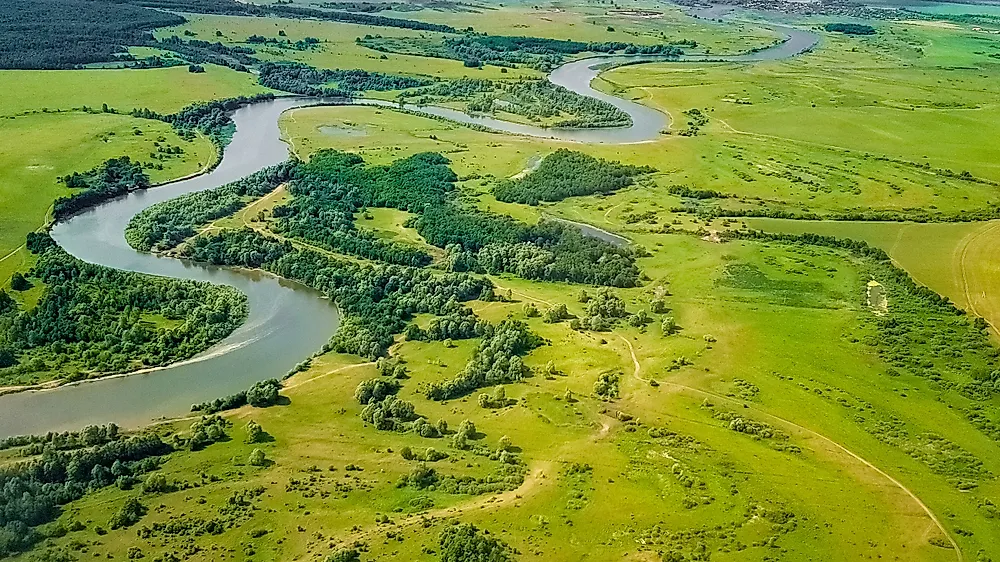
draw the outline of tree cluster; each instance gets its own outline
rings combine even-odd
[[[876,32],[875,28],[869,25],[853,23],[829,23],[824,25],[824,29],[829,32],[836,32],[853,35],[874,35]]]
[[[492,536],[486,531],[481,530],[473,524],[463,523],[458,523],[445,528],[439,538],[440,562],[514,562],[514,550],[498,538]]]
[[[481,388],[519,381],[531,371],[522,362],[521,357],[542,343],[541,339],[530,331],[524,322],[507,319],[496,325],[487,324],[476,352],[463,370],[453,379],[431,383],[425,393],[431,400],[446,400],[461,397]]]
[[[81,191],[59,198],[54,202],[54,214],[57,219],[66,217],[83,209],[135,190],[145,189],[150,186],[149,178],[140,163],[132,160],[127,156],[109,159],[94,169],[82,173],[78,172],[59,178],[67,187]]]
[[[631,166],[596,158],[583,153],[561,148],[548,155],[542,160],[537,169],[520,179],[498,182],[493,190],[497,199],[501,201],[536,205],[541,201],[559,201],[569,197],[611,193],[629,186],[633,183],[637,176],[654,172],[652,168],[644,166]]]

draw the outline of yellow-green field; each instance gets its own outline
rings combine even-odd
[[[261,93],[269,90],[258,85],[255,77],[248,73],[240,73],[225,67],[207,65],[204,73],[190,73],[186,66],[140,70],[118,69],[47,71],[22,71],[0,70],[0,83],[17,85],[0,90],[0,115],[14,115],[29,111],[64,110],[86,106],[99,109],[104,104],[124,112],[137,108],[147,108],[162,113],[173,113],[194,102]]]

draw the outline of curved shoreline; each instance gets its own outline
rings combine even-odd
[[[232,117],[237,127],[233,139],[216,161],[199,172],[110,200],[52,224],[52,236],[65,251],[86,262],[140,273],[231,285],[248,296],[249,317],[233,333],[193,357],[168,365],[58,385],[50,382],[0,393],[0,436],[79,428],[85,424],[114,422],[124,426],[141,426],[160,418],[185,415],[190,404],[234,393],[259,380],[282,375],[325,344],[340,323],[335,304],[316,292],[281,278],[252,271],[216,267],[170,257],[137,252],[124,241],[124,227],[133,216],[147,207],[189,193],[210,189],[235,181],[287,158],[291,145],[283,139],[277,122],[286,111],[325,103],[321,100],[301,97],[281,97],[238,109]],[[669,116],[653,108],[597,91],[589,83],[609,65],[619,62],[661,62],[664,56],[595,56],[566,63],[549,74],[549,81],[582,95],[603,100],[631,115],[632,126],[584,129],[549,129],[470,115],[456,110],[431,106],[404,106],[380,100],[355,100],[342,105],[381,106],[481,127],[495,132],[586,143],[624,144],[656,140]],[[818,35],[796,29],[785,42],[753,54],[728,57],[731,62],[785,58],[805,52],[817,43]],[[576,222],[585,233],[621,245],[629,239]],[[323,300],[326,306],[316,306],[316,300]]]

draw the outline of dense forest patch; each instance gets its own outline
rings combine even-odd
[[[647,166],[631,166],[592,157],[583,153],[560,149],[543,159],[537,169],[521,179],[500,182],[494,188],[495,197],[501,201],[536,205],[541,201],[557,201],[570,197],[614,192],[632,184],[637,176],[655,171]]]
[[[86,263],[69,256],[45,234],[29,237],[28,249],[40,255],[26,281],[44,285],[43,295],[37,305],[26,311],[19,310],[4,292],[0,305],[0,384],[15,384],[56,377],[75,379],[163,365],[191,357],[231,333],[247,316],[246,297],[231,287],[141,275]],[[151,313],[177,322],[160,328],[142,319]]]
[[[427,85],[431,80],[360,70],[336,70],[318,69],[304,64],[291,62],[265,63],[259,68],[259,81],[261,85],[275,89],[304,95],[334,97],[350,97],[355,93],[361,91],[379,91],[400,90]]]
[[[23,69],[51,69],[70,68],[82,64],[113,60],[116,54],[125,52],[127,46],[144,44],[152,39],[151,30],[160,27],[178,25],[186,21],[182,16],[132,5],[122,5],[111,1],[89,0],[8,0],[0,4],[0,68]]]

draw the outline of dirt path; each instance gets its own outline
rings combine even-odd
[[[899,481],[878,467],[839,443],[813,430],[781,417],[774,415],[747,404],[743,401],[701,389],[677,383],[658,381],[661,385],[665,385],[693,392],[741,407],[745,407],[767,418],[798,430],[823,441],[856,460],[886,479],[912,499],[927,515],[943,535],[947,538],[955,552],[958,562],[963,562],[964,558],[960,548],[956,541],[929,507],[911,490]],[[641,367],[632,344],[626,337],[620,336],[621,340],[626,344],[634,366],[633,376],[639,381],[649,382],[641,377]]]
[[[357,531],[343,538],[348,545],[368,539],[375,535],[387,530],[399,531],[422,523],[427,519],[451,517],[459,516],[465,513],[482,509],[494,509],[511,505],[532,495],[540,489],[548,478],[547,474],[554,473],[555,465],[554,461],[536,461],[531,466],[522,484],[514,490],[490,495],[475,497],[454,506],[426,511],[409,515],[395,522],[390,527],[382,526],[372,527]]]
[[[958,267],[961,277],[961,281],[960,285],[969,311],[976,316],[983,318],[996,336],[1000,336],[1000,332],[991,320],[977,309],[974,296],[970,290],[969,276],[968,253],[974,242],[986,235],[1000,228],[1000,222],[977,232],[971,234],[963,239],[956,251],[959,254],[958,259]]]

